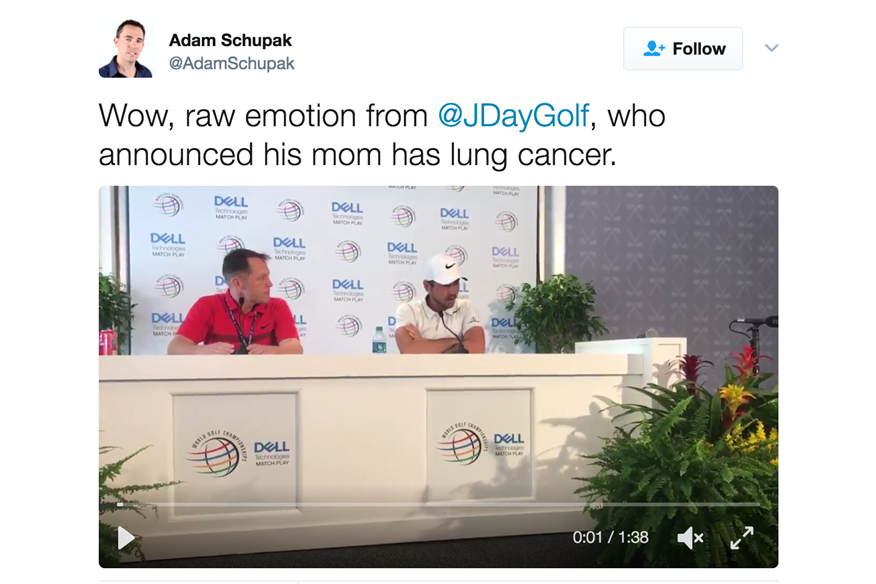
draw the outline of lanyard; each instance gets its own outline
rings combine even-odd
[[[243,347],[247,347],[252,344],[257,317],[257,315],[254,315],[250,331],[248,341],[244,336],[242,328],[235,317],[232,310],[229,305],[226,297],[225,304],[232,321],[237,331]],[[241,315],[242,317],[242,310]]]

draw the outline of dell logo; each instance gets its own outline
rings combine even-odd
[[[387,253],[406,253],[413,254],[417,253],[414,244],[410,243],[398,243],[389,242],[387,245]]]
[[[214,279],[214,284],[216,287],[225,286],[227,285],[225,278],[221,276],[215,276]]]
[[[440,213],[441,218],[462,219],[469,219],[467,214],[467,210],[463,209],[451,209],[441,208]]]
[[[302,238],[287,238],[273,237],[273,246],[276,248],[285,248],[306,249],[304,244]]]
[[[181,234],[155,233],[151,233],[151,242],[154,244],[160,243],[167,244],[186,245]]]
[[[153,324],[181,324],[184,320],[182,313],[151,313],[151,320]]]
[[[364,290],[360,280],[343,279],[341,280],[337,279],[333,279],[332,286],[334,290]]]
[[[272,442],[256,442],[254,445],[254,453],[269,452],[289,452],[285,441],[276,441]]]
[[[302,315],[300,314],[294,316],[296,317],[294,318],[296,326],[302,326],[307,324]]]
[[[510,444],[524,444],[524,440],[522,439],[522,435],[518,433],[517,435],[511,434],[494,434],[494,444],[501,444],[505,443]]]
[[[509,257],[519,257],[515,247],[492,247],[492,256]]]
[[[516,327],[516,318],[491,318],[492,328],[511,328]]]
[[[361,214],[362,211],[358,203],[344,203],[332,202],[332,211],[336,213],[346,213]]]
[[[245,202],[245,197],[236,198],[238,197],[230,197],[214,196],[214,206],[221,207],[229,207],[248,208],[248,206]]]

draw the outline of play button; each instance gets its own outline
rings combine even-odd
[[[134,541],[135,537],[123,528],[118,526],[118,549],[121,550],[122,549],[133,541]]]

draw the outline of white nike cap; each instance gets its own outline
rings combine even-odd
[[[467,278],[462,277],[459,270],[459,265],[458,261],[448,255],[440,254],[433,257],[427,262],[425,272],[425,281],[433,281],[442,285],[449,285],[460,279],[467,280]]]

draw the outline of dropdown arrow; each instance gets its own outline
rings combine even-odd
[[[765,44],[766,48],[772,52],[780,45],[777,44],[772,47],[771,47],[767,44]]]

